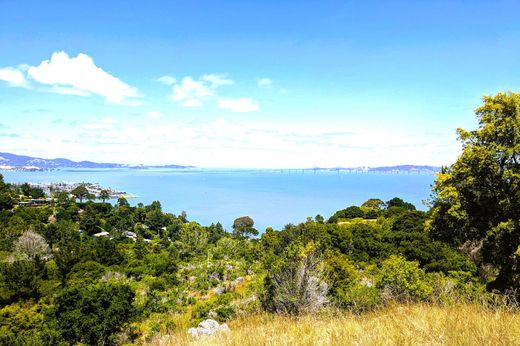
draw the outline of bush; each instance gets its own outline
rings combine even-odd
[[[358,313],[370,311],[380,306],[382,302],[380,292],[376,287],[362,285],[357,283],[350,286],[339,289],[337,294],[339,307],[346,308]]]
[[[132,303],[135,295],[128,285],[109,283],[93,285],[83,287],[75,287],[63,290],[56,300],[56,308],[52,315],[57,320],[57,326],[62,338],[74,344],[79,342],[91,345],[113,345],[116,335],[135,312]]]
[[[425,300],[431,294],[432,289],[426,280],[425,273],[419,266],[418,262],[407,261],[404,257],[394,255],[383,261],[377,279],[377,287],[383,290],[383,298],[392,300],[405,301]]]
[[[354,266],[352,265],[347,256],[338,251],[333,252],[328,250],[325,255],[326,259],[324,263],[327,278],[330,288],[330,295],[337,298],[339,291],[348,290],[358,278],[359,274]]]
[[[328,284],[324,281],[325,275],[323,268],[323,264],[319,255],[316,251],[316,245],[312,242],[305,246],[295,243],[286,250],[284,261],[272,275],[266,277],[265,284],[265,295],[263,298],[263,305],[266,310],[295,315],[315,312],[324,306],[328,301],[327,296],[329,288]]]
[[[235,309],[232,305],[233,295],[232,293],[225,293],[220,295],[215,299],[201,303],[195,306],[192,311],[192,317],[195,321],[197,323],[207,318],[212,318],[217,320],[221,322],[228,320],[235,315]]]

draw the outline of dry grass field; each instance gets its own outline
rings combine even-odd
[[[486,309],[477,305],[438,306],[425,304],[415,304],[411,305],[398,305],[374,312],[358,316],[346,313],[319,315],[295,318],[272,315],[259,315],[235,320],[229,323],[232,332],[194,340],[183,332],[167,336],[158,337],[149,344],[154,346],[165,345],[234,345],[238,346],[261,345],[407,345],[520,345],[520,313],[511,311]]]

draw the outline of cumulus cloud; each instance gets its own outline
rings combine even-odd
[[[53,86],[48,90],[54,93],[66,95],[86,96],[92,95],[90,93],[82,90],[69,87]]]
[[[161,112],[157,111],[151,111],[146,114],[146,115],[151,118],[159,118],[163,116],[163,114]]]
[[[159,78],[157,78],[157,81],[163,84],[168,85],[174,85],[176,82],[176,78],[172,76],[166,75]]]
[[[0,68],[0,80],[1,80],[8,83],[9,85],[19,87],[27,87],[28,85],[27,81],[24,75],[20,70],[11,67],[7,67],[5,68]]]
[[[224,109],[228,109],[234,112],[241,112],[239,113],[248,112],[254,112],[259,110],[259,105],[253,100],[249,98],[237,98],[235,99],[224,99],[219,102],[218,107]]]
[[[210,101],[214,102],[220,98],[217,94],[217,89],[223,86],[233,85],[236,83],[225,74],[206,74],[197,79],[190,76],[184,77],[180,83],[174,82],[170,84],[173,85],[171,97],[172,100],[184,107],[195,108],[202,107],[206,102]],[[163,84],[168,84],[173,81],[170,76],[164,76],[160,78]]]
[[[8,67],[0,69],[0,80],[4,80],[13,86],[24,87],[34,86],[49,92],[61,94],[83,96],[98,95],[104,97],[107,102],[135,104],[136,101],[128,101],[134,98],[139,97],[137,89],[125,83],[96,65],[91,57],[85,54],[81,53],[75,57],[71,57],[66,53],[62,51],[53,53],[50,59],[42,61],[38,66],[21,65],[17,68],[12,67]]]
[[[50,60],[43,61],[37,66],[29,67],[27,72],[29,77],[40,84],[52,86],[51,91],[84,96],[94,94],[104,97],[108,102],[121,103],[128,98],[133,98],[138,97],[137,89],[123,82],[119,79],[106,72],[95,64],[92,58],[85,54],[81,53],[74,57],[70,57],[66,52],[61,52],[53,53]]]
[[[205,81],[210,83],[209,87],[214,88],[216,88],[227,85],[234,85],[235,83],[233,80],[228,78],[227,75],[223,74],[206,74],[201,77],[201,80]]]
[[[273,82],[270,78],[260,78],[257,83],[258,87],[264,88],[268,88],[268,87],[272,86]]]
[[[178,103],[185,107],[201,107],[204,100],[214,95],[213,90],[205,83],[203,81],[195,80],[190,76],[184,77],[181,83],[174,86],[171,97],[173,101]]]

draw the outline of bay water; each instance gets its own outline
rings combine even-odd
[[[262,233],[268,225],[279,230],[286,224],[303,222],[307,218],[319,214],[327,218],[337,210],[353,205],[359,205],[370,198],[379,198],[385,201],[397,196],[413,204],[419,209],[427,209],[423,203],[430,195],[435,176],[430,174],[406,173],[350,173],[346,171],[278,170],[225,170],[191,169],[63,169],[56,171],[30,172],[14,171],[1,172],[6,182],[17,183],[23,182],[44,183],[69,182],[83,182],[96,183],[123,191],[136,197],[129,199],[130,204],[134,205],[140,202],[146,204],[156,200],[160,201],[164,211],[176,214],[186,211],[189,219],[207,225],[213,222],[221,222],[226,230],[230,230],[233,220],[239,216],[248,215],[254,219],[256,228]]]

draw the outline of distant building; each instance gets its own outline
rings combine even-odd
[[[43,198],[41,199],[29,199],[24,201],[18,202],[18,205],[24,207],[39,206],[46,205],[50,204],[53,200],[52,198]]]

